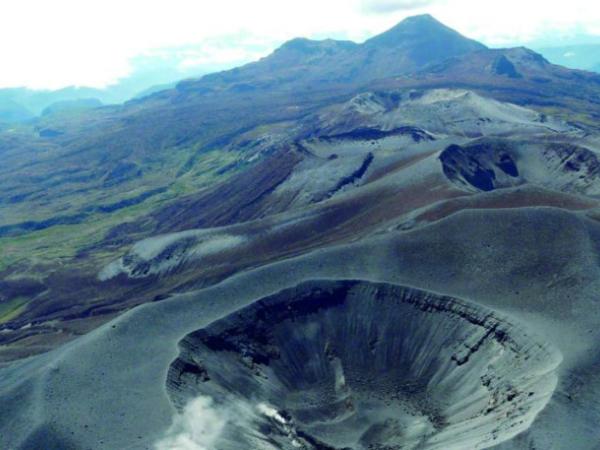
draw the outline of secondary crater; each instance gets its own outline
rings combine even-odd
[[[560,362],[560,353],[497,313],[467,304],[457,299],[399,286],[358,281],[313,281],[260,300],[187,336],[181,341],[179,357],[173,362],[168,373],[167,390],[174,405],[181,410],[193,399],[208,396],[226,418],[226,424],[213,446],[216,450],[249,449],[444,449],[487,448],[509,439],[528,428],[549,400],[556,385],[555,370]]]

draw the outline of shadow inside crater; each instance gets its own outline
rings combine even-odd
[[[180,354],[169,369],[167,387],[172,402],[181,410],[196,397],[210,397],[216,407],[226,412],[226,423],[214,445],[215,450],[246,449],[445,449],[486,448],[511,438],[528,428],[552,395],[557,381],[555,370],[562,359],[557,351],[496,313],[452,298],[394,285],[356,281],[312,281],[260,300],[185,337],[180,344]]]

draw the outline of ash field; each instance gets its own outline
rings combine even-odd
[[[378,450],[600,450],[600,75],[558,67],[526,48],[490,49],[449,29],[430,16],[417,16],[362,44],[296,39],[254,64],[193,80],[123,105],[89,110],[75,123],[56,119],[14,131],[0,130],[0,152],[6,164],[0,187],[0,247],[3,253],[0,290],[0,449]],[[20,152],[32,158],[33,169],[15,156]],[[30,209],[36,217],[22,220]]]

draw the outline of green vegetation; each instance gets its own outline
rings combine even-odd
[[[553,116],[567,122],[583,125],[587,127],[598,128],[599,121],[590,114],[580,111],[557,107],[538,107],[535,109],[548,116]]]
[[[24,297],[18,297],[8,301],[0,303],[0,324],[6,323],[17,317],[25,310],[27,303],[27,299]]]
[[[198,156],[191,170],[183,176],[174,180],[165,192],[150,197],[141,203],[108,213],[97,212],[89,215],[82,223],[71,225],[59,225],[21,235],[0,238],[0,271],[17,264],[29,267],[48,264],[62,264],[73,258],[81,250],[101,241],[109,230],[116,225],[141,217],[179,197],[196,192],[213,184],[219,176],[218,171],[224,167],[239,160],[239,153],[220,150],[213,150]],[[132,198],[148,189],[140,186],[120,197],[112,198],[111,202]],[[71,204],[80,207],[91,200],[82,195],[78,197],[69,197]],[[108,252],[94,254],[95,259],[112,259],[120,249],[113,249]],[[179,160],[173,166],[180,166],[186,155],[179,154]],[[192,152],[186,152],[187,156]]]

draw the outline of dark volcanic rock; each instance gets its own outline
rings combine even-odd
[[[428,141],[432,141],[436,139],[429,133],[421,128],[410,126],[404,126],[388,130],[383,130],[371,127],[362,127],[343,133],[327,136],[320,137],[321,139],[328,140],[342,139],[359,140],[376,140],[394,136],[410,136],[415,142]]]
[[[498,75],[503,75],[507,76],[511,78],[521,78],[522,76],[517,70],[513,63],[504,55],[500,55],[494,63],[493,68],[494,73]]]
[[[463,186],[470,186],[481,191],[491,191],[499,187],[505,187],[518,183],[519,171],[514,158],[511,154],[508,145],[499,141],[484,141],[464,147],[457,145],[451,145],[442,152],[440,159],[444,173],[449,179]],[[511,179],[516,180],[511,183]]]

